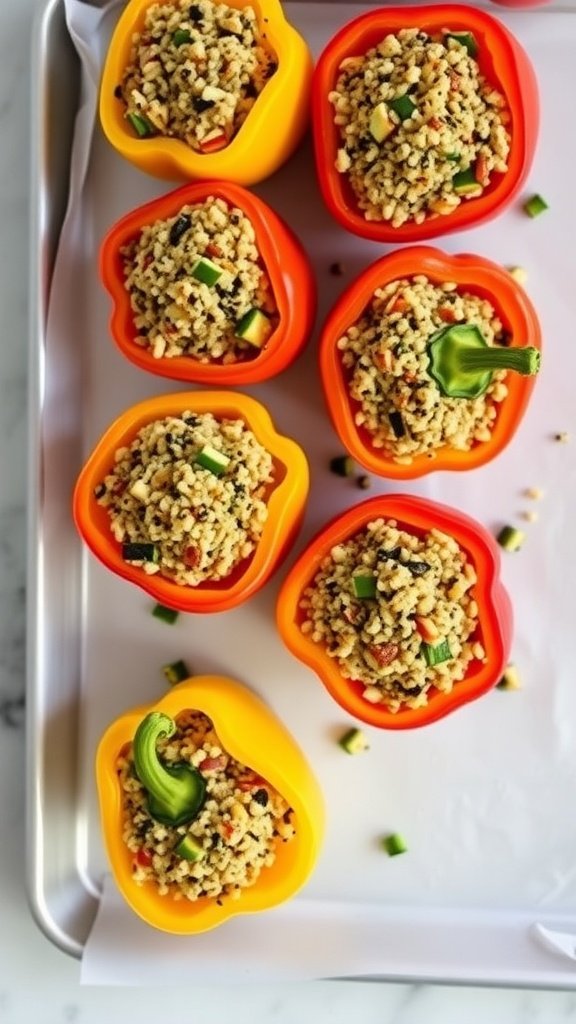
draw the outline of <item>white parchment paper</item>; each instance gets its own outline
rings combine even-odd
[[[391,736],[367,728],[372,746],[366,758],[344,758],[334,739],[348,722],[309,671],[287,654],[272,627],[278,579],[240,610],[198,620],[188,616],[171,631],[149,618],[147,598],[87,557],[83,604],[85,621],[80,748],[78,862],[90,891],[98,892],[104,878],[100,910],[85,949],[82,980],[90,984],[171,984],[183,980],[264,980],[362,975],[499,980],[546,982],[553,941],[544,949],[532,927],[537,920],[570,936],[576,920],[576,816],[570,813],[576,777],[574,655],[576,532],[574,528],[576,465],[572,447],[553,442],[558,430],[576,434],[573,268],[569,245],[576,230],[576,191],[566,188],[566,169],[576,167],[576,137],[565,125],[566,97],[575,93],[573,56],[576,15],[550,9],[537,13],[495,12],[510,24],[531,55],[541,82],[543,117],[540,145],[527,192],[542,192],[551,210],[535,223],[522,215],[519,204],[492,224],[438,242],[446,251],[474,251],[505,264],[522,264],[528,269],[528,290],[539,311],[544,331],[544,365],[528,412],[515,440],[494,464],[468,474],[436,474],[405,489],[463,508],[495,531],[504,521],[521,525],[520,515],[528,506],[539,512],[522,553],[504,556],[503,575],[516,609],[514,656],[525,686],[515,695],[496,692],[423,731]],[[239,918],[208,934],[187,938],[166,936],[147,927],[124,905],[109,877],[100,839],[92,765],[97,738],[110,720],[128,707],[159,695],[158,665],[183,655],[197,672],[219,671],[248,681],[281,716],[306,751],[325,791],[329,819],[326,843],[316,871],[304,893],[288,905],[263,915]],[[171,187],[137,172],[112,151],[94,120],[99,68],[118,6],[99,11],[78,0],[64,0],[70,32],[82,58],[84,73],[71,173],[71,198],[53,281],[45,358],[52,394],[61,397],[63,419],[70,389],[81,389],[85,406],[83,448],[87,453],[103,429],[123,408],[148,395],[178,388],[127,365],[108,339],[109,305],[96,277],[97,249],[105,229],[122,213]],[[366,495],[328,474],[328,459],[340,450],[320,399],[314,336],[304,356],[279,379],[248,390],[269,405],[278,426],[305,447],[313,469],[308,514],[294,556],[325,520]],[[383,249],[345,235],[327,216],[315,185],[309,144],[305,144],[286,167],[256,190],[285,216],[306,244],[317,270],[320,295],[319,322],[341,289]],[[286,9],[316,52],[351,12],[341,4],[292,3]],[[379,833],[399,830],[408,837],[409,854],[388,860],[377,847]],[[545,496],[537,508],[524,497],[526,487],[542,487]],[[331,278],[327,268],[335,258],[343,262],[344,278]],[[397,489],[375,480],[372,494]],[[66,355],[81,349],[77,363]]]

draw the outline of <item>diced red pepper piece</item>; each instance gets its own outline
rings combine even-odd
[[[152,864],[152,856],[148,850],[141,848],[137,853],[135,859],[138,865],[142,867],[150,867]]]
[[[205,255],[212,258],[218,258],[224,255],[222,250],[217,244],[213,243],[209,243],[205,249]]]
[[[222,770],[226,767],[228,759],[226,755],[223,754],[215,757],[206,757],[198,767],[200,771],[204,772]]]
[[[200,554],[199,549],[195,546],[191,545],[186,548],[183,554],[183,560],[186,566],[190,568],[195,568],[199,564],[200,558]]]
[[[220,133],[216,135],[212,134],[208,135],[205,139],[200,142],[200,149],[202,153],[209,153],[217,151],[223,148],[227,145],[227,139],[225,133]]]
[[[399,649],[398,645],[393,643],[384,643],[386,644],[373,645],[368,648],[369,652],[376,661],[379,666],[384,667],[390,664],[397,657]]]
[[[438,309],[438,314],[441,320],[446,323],[456,323],[456,315],[453,308],[450,306],[443,306]]]
[[[474,168],[474,176],[477,182],[483,186],[487,185],[489,181],[487,161],[486,155],[482,153],[477,156]]]

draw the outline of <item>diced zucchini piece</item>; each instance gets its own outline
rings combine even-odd
[[[535,194],[525,202],[524,207],[525,212],[531,217],[533,218],[538,216],[549,208],[547,202],[539,194]]]
[[[453,39],[455,40],[465,47],[469,55],[474,58],[478,53],[478,45],[474,35],[469,32],[450,32],[445,35],[445,39]]]
[[[497,536],[497,541],[501,547],[510,552],[519,550],[525,539],[525,533],[522,531],[510,525],[506,525],[501,530]]]
[[[405,120],[411,117],[413,113],[416,109],[416,105],[408,94],[403,95],[388,101],[388,107],[394,111],[399,116],[401,120]]]
[[[333,458],[330,463],[330,470],[337,475],[344,477],[351,477],[355,474],[356,466],[354,459],[350,456],[343,455]]]
[[[507,665],[501,678],[497,684],[497,688],[503,690],[517,690],[522,688],[520,677],[516,665],[512,664]]]
[[[421,644],[421,652],[428,666],[433,667],[452,658],[452,654],[447,640],[443,640],[439,643],[434,645],[426,643]]]
[[[148,500],[150,491],[149,485],[139,478],[131,487],[129,493],[138,500],[145,503]]]
[[[205,855],[204,847],[193,836],[185,835],[175,848],[174,852],[181,858],[192,862],[196,862],[202,859]]]
[[[191,270],[191,275],[197,280],[209,286],[214,285],[222,275],[223,271],[220,267],[207,257],[203,256],[198,259]]]
[[[444,158],[447,160],[454,162],[459,162],[460,158],[460,154],[456,152],[449,152],[444,154]]]
[[[219,476],[225,472],[230,462],[230,458],[210,445],[206,444],[197,454],[194,461],[199,465],[213,473],[214,475]]]
[[[178,660],[174,662],[167,664],[162,667],[162,671],[169,685],[173,686],[186,679],[189,678],[190,674],[188,667],[184,661],[185,660]]]
[[[145,138],[154,134],[154,128],[144,115],[131,112],[126,114],[126,118],[133,128],[137,135],[141,138]]]
[[[272,327],[270,320],[261,310],[254,308],[246,313],[237,324],[235,332],[236,336],[246,341],[255,347],[261,349],[270,335]]]
[[[365,735],[359,728],[351,728],[338,740],[339,744],[348,754],[353,755],[363,752],[369,749],[369,744]]]
[[[408,848],[405,839],[398,833],[394,833],[383,838],[382,845],[386,852],[391,856],[395,856],[407,852]]]
[[[388,110],[387,106],[384,102],[380,102],[373,110],[370,118],[369,127],[370,133],[376,142],[381,142],[393,132],[395,126],[388,116]]]
[[[460,195],[466,195],[481,190],[482,186],[476,179],[474,170],[471,166],[464,170],[457,172],[452,178],[452,183],[454,191]]]
[[[152,608],[152,615],[162,621],[168,624],[174,624],[179,617],[179,613],[178,611],[164,606],[158,603]]]
[[[174,45],[178,47],[191,41],[191,34],[187,29],[180,29],[175,30],[172,36],[172,40]]]
[[[368,599],[376,597],[377,593],[377,582],[376,577],[372,576],[357,575],[353,577],[353,584],[354,594],[357,598],[364,599]]]
[[[126,542],[122,544],[122,557],[125,562],[145,562],[158,563],[159,559],[159,550],[156,544],[146,542]]]

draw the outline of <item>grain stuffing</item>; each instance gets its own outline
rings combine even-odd
[[[147,793],[135,770],[132,747],[125,749],[118,758],[117,767],[123,802],[123,840],[133,854],[133,879],[138,884],[153,883],[159,894],[192,901],[205,897],[219,900],[223,898],[239,899],[243,889],[256,883],[261,872],[274,863],[277,844],[291,840],[295,834],[292,809],[275,789],[250,768],[237,761],[223,749],[210,719],[203,713],[190,710],[178,716],[173,736],[158,740],[157,751],[162,765],[188,764],[199,771],[206,786],[206,798],[197,816],[187,824],[176,826],[163,824],[151,816],[148,807]],[[177,851],[183,841],[189,843],[196,859],[190,859]]]
[[[242,420],[217,419],[210,413],[198,415],[186,411],[180,416],[171,416],[151,422],[139,430],[131,444],[116,450],[114,466],[94,492],[97,502],[107,510],[114,539],[121,545],[124,560],[142,568],[147,575],[159,574],[182,586],[193,586],[226,578],[240,562],[252,555],[260,539],[267,517],[267,500],[274,477],[273,459]]]
[[[334,90],[329,94],[339,135],[336,170],[346,175],[366,221],[387,221],[394,227],[452,213],[463,200],[477,197],[492,183],[494,175],[506,172],[511,139],[507,127],[510,117],[504,96],[485,79],[476,61],[477,43],[471,33],[445,31],[433,36],[416,28],[390,34],[363,56],[351,56],[342,61]]]
[[[203,363],[217,362],[229,364],[256,357],[278,323],[278,315],[270,281],[260,256],[252,223],[240,209],[230,205],[221,198],[209,195],[203,202],[183,206],[175,216],[144,226],[139,235],[121,249],[125,287],[129,295],[136,333],[134,342],[158,359],[186,356]]]
[[[137,136],[144,138],[157,135],[181,140],[194,151],[208,153],[224,148],[237,133],[277,66],[275,56],[266,46],[261,34],[254,9],[248,5],[238,10],[225,4],[202,0],[192,3],[181,0],[177,3],[155,3],[147,9],[143,31],[134,35],[130,61],[115,95],[125,104],[125,115]]]
[[[505,346],[509,338],[494,308],[488,300],[458,288],[454,282],[434,283],[423,274],[394,281],[378,289],[360,318],[338,341],[350,396],[358,405],[355,415],[355,425],[368,432],[372,445],[399,464],[410,464],[415,456],[426,455],[433,458],[437,450],[445,446],[460,450],[467,450],[490,439],[500,404],[508,394],[505,370],[496,370],[485,393],[475,398],[456,398],[445,396],[429,373],[428,343],[432,334],[450,324],[468,323],[477,326],[488,345]]]
[[[473,594],[476,570],[456,541],[436,528],[418,536],[407,531],[394,520],[378,518],[347,540],[335,545],[322,562],[301,600],[301,629],[315,644],[320,644],[337,663],[343,677],[360,683],[364,699],[373,704],[384,704],[393,714],[405,707],[414,709],[426,705],[432,686],[446,694],[463,679],[473,659],[485,659],[484,647],[476,637],[478,626],[478,607]]]

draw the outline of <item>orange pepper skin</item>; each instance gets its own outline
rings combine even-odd
[[[343,227],[360,236],[384,243],[415,242],[474,227],[491,219],[508,207],[523,185],[533,161],[539,129],[539,99],[535,73],[526,54],[510,31],[499,21],[484,11],[463,5],[439,4],[428,6],[387,7],[373,10],[349,22],[329,42],[317,61],[312,88],[312,122],[317,173],[324,200],[330,212]],[[507,172],[493,175],[491,183],[480,196],[461,203],[453,213],[425,219],[420,225],[411,220],[395,228],[387,221],[368,221],[359,207],[346,175],[336,171],[335,164],[339,142],[339,132],[333,121],[333,107],[327,98],[335,85],[340,64],[347,57],[363,55],[388,34],[415,27],[432,34],[448,27],[451,31],[472,32],[477,40],[479,50],[477,60],[481,71],[505,96],[511,116],[511,145]]]
[[[322,842],[324,830],[324,801],[318,784],[303,754],[286,728],[263,702],[237,681],[222,676],[197,676],[176,684],[159,702],[127,711],[109,725],[99,742],[95,765],[102,831],[109,860],[117,886],[130,907],[151,926],[175,934],[194,934],[214,928],[236,915],[266,910],[292,897],[304,884],[313,870]],[[279,843],[275,863],[264,869],[254,885],[243,890],[240,900],[223,899],[221,907],[208,897],[192,902],[159,895],[153,884],[136,885],[132,875],[133,854],[122,840],[122,795],[116,768],[117,757],[132,740],[140,721],[153,709],[174,718],[186,710],[200,710],[211,719],[224,749],[237,760],[253,769],[280,792],[294,811],[295,837],[287,844]]]
[[[468,451],[460,451],[446,446],[437,450],[435,459],[430,459],[424,454],[415,456],[409,465],[399,464],[373,445],[369,433],[357,426],[354,420],[357,404],[349,395],[337,341],[360,317],[376,289],[396,280],[424,273],[434,285],[454,280],[458,288],[490,300],[509,335],[511,344],[541,348],[541,330],[536,312],[525,291],[503,267],[477,255],[450,255],[430,246],[413,246],[400,249],[378,260],[361,273],[336,302],[322,328],[319,353],[321,374],[325,400],[335,428],[348,452],[370,471],[384,477],[401,480],[413,479],[438,470],[464,471],[486,464],[501,452],[513,438],[527,406],[536,378],[510,373],[505,381],[509,393],[500,405],[496,421],[489,441],[478,443]]]
[[[280,0],[227,0],[228,5],[240,9],[249,5],[255,10],[260,30],[279,61],[277,69],[265,86],[243,124],[227,146],[212,152],[196,152],[180,139],[157,136],[139,139],[124,118],[124,104],[113,95],[129,62],[133,34],[142,30],[146,12],[154,0],[130,0],[118,21],[108,50],[101,81],[99,111],[102,128],[109,141],[123,157],[151,175],[170,180],[222,179],[245,185],[252,185],[270,176],[285,162],[299,144],[308,124],[312,73],[312,58],[306,42],[285,18]]]
[[[301,448],[291,439],[277,433],[266,409],[253,398],[236,392],[193,392],[174,393],[150,398],[128,409],[110,426],[98,442],[79,475],[73,497],[73,515],[79,533],[94,555],[109,569],[121,577],[143,588],[154,600],[167,607],[184,612],[204,613],[224,611],[240,605],[264,585],[290,550],[301,524],[309,488],[309,474],[307,460]],[[112,536],[108,511],[97,503],[93,491],[114,465],[114,454],[119,447],[130,444],[137,432],[146,424],[169,415],[180,415],[186,410],[199,413],[211,412],[218,418],[241,418],[273,457],[276,478],[268,498],[268,515],[257,549],[225,579],[192,587],[181,586],[158,574],[150,576],[122,559],[121,546]]]
[[[350,714],[366,723],[382,729],[395,730],[411,729],[430,724],[488,692],[499,680],[509,659],[513,628],[512,609],[508,595],[500,580],[500,556],[498,546],[488,532],[477,522],[455,509],[424,499],[401,494],[390,494],[370,499],[355,506],[335,518],[317,534],[297,560],[282,585],[277,604],[277,626],[284,642],[290,651],[317,674],[333,699]],[[321,563],[333,546],[351,537],[376,518],[395,519],[400,527],[419,535],[435,527],[453,537],[465,552],[476,570],[477,580],[474,589],[479,612],[478,638],[486,651],[485,661],[472,661],[465,676],[449,694],[430,689],[427,705],[416,709],[404,708],[394,714],[384,705],[371,704],[362,697],[363,685],[342,677],[334,658],[330,658],[321,645],[313,642],[300,628],[305,615],[299,606],[303,591],[309,586]]]
[[[315,278],[306,253],[295,235],[274,211],[258,197],[240,186],[227,182],[203,182],[184,186],[141,206],[124,216],[111,227],[101,244],[99,265],[101,279],[113,302],[110,330],[116,345],[132,363],[154,374],[182,381],[221,386],[243,386],[269,379],[287,368],[301,352],[313,327],[316,309],[316,289]],[[177,215],[183,206],[202,202],[212,195],[243,211],[254,227],[257,247],[268,274],[277,307],[279,322],[263,348],[255,357],[232,364],[203,363],[189,356],[156,359],[149,350],[135,344],[136,330],[128,292],[125,287],[121,249],[140,234],[145,226]]]

